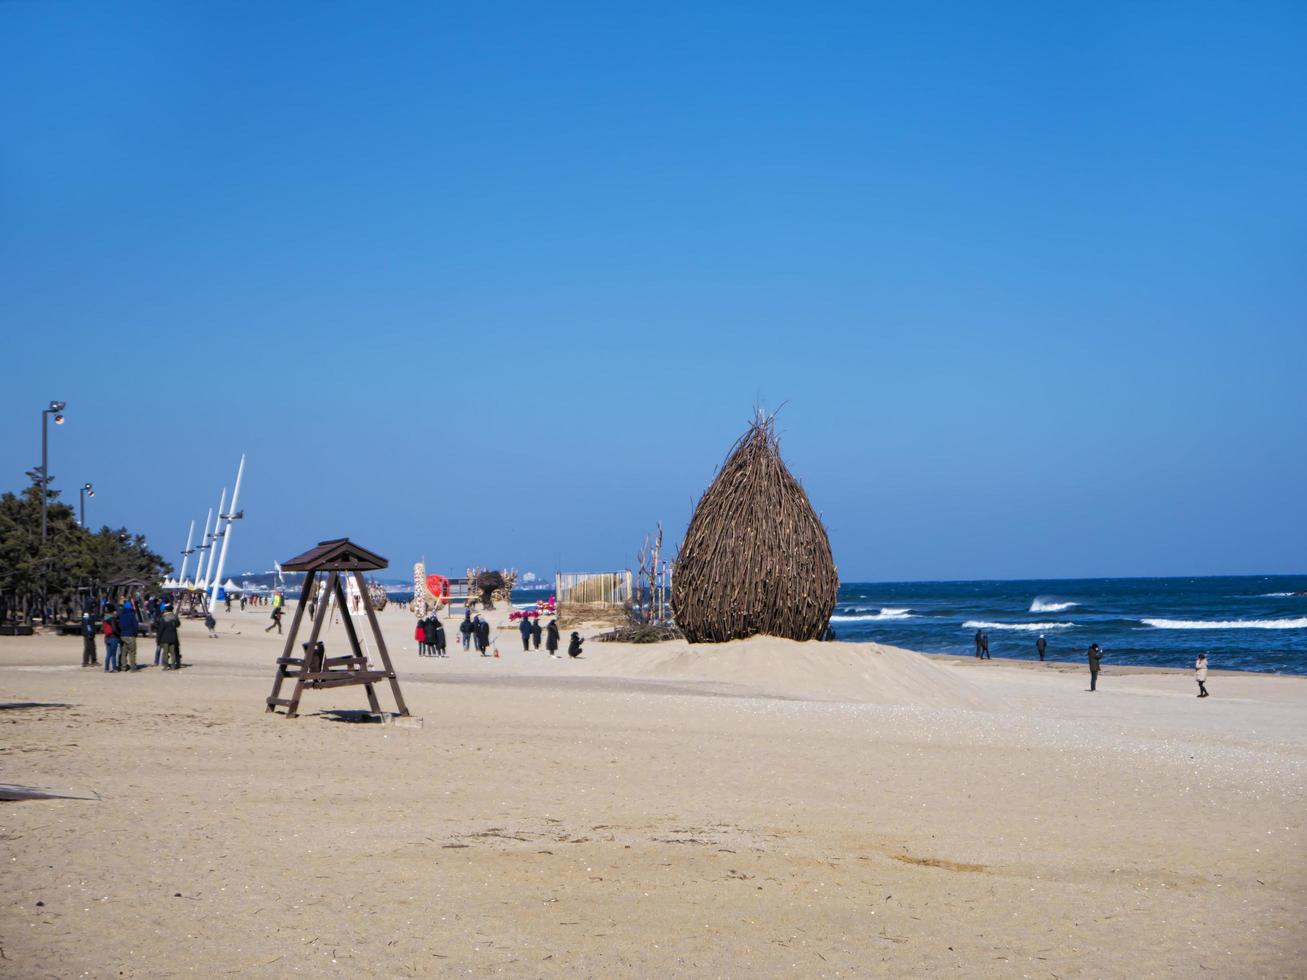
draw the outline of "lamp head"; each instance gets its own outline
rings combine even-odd
[[[82,489],[83,489],[89,492],[93,492],[93,485],[89,482],[85,482]]]
[[[62,425],[65,420],[65,416],[62,414],[54,414],[53,419],[56,425]]]

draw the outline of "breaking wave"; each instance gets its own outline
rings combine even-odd
[[[983,621],[968,620],[961,625],[966,629],[1003,630],[1034,632],[1043,632],[1056,629],[1072,628],[1077,624],[1071,623],[1052,622],[1036,623],[1003,623]]]
[[[1307,629],[1307,616],[1288,619],[1239,620],[1222,620],[1204,621],[1198,620],[1146,619],[1140,620],[1144,625],[1159,629],[1182,630],[1221,630],[1244,629]]]
[[[1079,603],[1070,601],[1055,601],[1037,597],[1032,601],[1028,611],[1032,613],[1040,613],[1061,612],[1079,605]]]
[[[846,622],[900,620],[913,618],[910,609],[902,608],[887,608],[879,609],[876,613],[871,613],[858,609],[852,609],[843,614],[836,614],[831,617],[832,622]]]

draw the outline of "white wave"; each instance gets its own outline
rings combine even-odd
[[[1061,612],[1079,605],[1079,603],[1070,601],[1061,602],[1045,600],[1041,598],[1035,598],[1030,605],[1029,612],[1034,613],[1040,613]]]
[[[887,608],[880,609],[876,614],[839,614],[831,616],[831,621],[838,622],[876,621],[899,620],[914,618],[911,614],[911,610],[904,608]]]
[[[1292,597],[1302,595],[1302,593],[1288,592],[1275,592],[1258,595],[1258,597]]]
[[[1220,620],[1212,621],[1190,620],[1175,620],[1158,618],[1141,620],[1145,625],[1160,629],[1183,630],[1221,630],[1244,629],[1307,629],[1307,616],[1299,618],[1259,620]]]
[[[966,629],[1002,630],[1033,632],[1043,632],[1056,629],[1072,628],[1077,624],[1071,623],[1048,622],[1038,623],[1004,623],[968,620],[961,625]]]

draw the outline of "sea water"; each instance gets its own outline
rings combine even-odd
[[[1106,653],[1105,663],[1191,668],[1198,652],[1207,651],[1211,668],[1307,674],[1307,576],[1053,580],[911,583],[843,583],[832,623],[839,640],[881,642],[928,653],[973,654],[976,629],[987,632],[991,656],[1037,660],[1035,642],[1041,634],[1047,639],[1047,659],[1083,661],[1086,648],[1095,641]]]

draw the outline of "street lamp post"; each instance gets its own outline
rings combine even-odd
[[[42,411],[42,443],[41,486],[41,539],[43,544],[47,538],[47,524],[48,490],[50,479],[48,468],[48,417],[53,415],[56,426],[62,424],[65,418],[62,413],[66,406],[64,401],[51,400],[49,407]]]
[[[94,497],[94,491],[91,482],[87,482],[80,488],[79,495],[80,499],[79,503],[80,525],[84,530],[86,526],[85,521],[85,500],[87,496]]]

